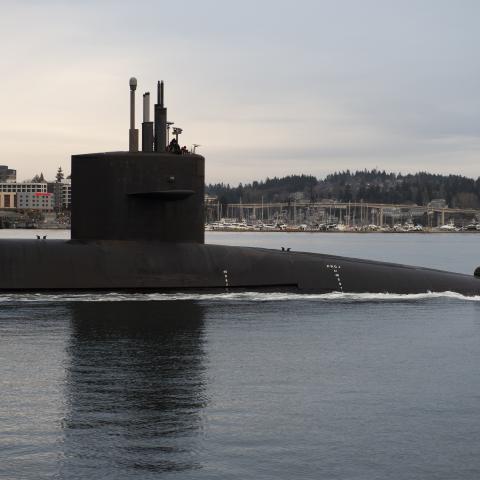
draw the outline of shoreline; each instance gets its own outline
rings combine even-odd
[[[271,229],[271,230],[247,228],[236,229],[236,228],[211,229],[205,228],[204,232],[213,233],[288,233],[294,234],[297,233],[320,234],[413,234],[417,235],[426,234],[480,234],[480,230],[456,230],[435,228],[420,230],[396,230],[392,229],[386,230],[360,230],[337,230],[333,229],[325,230],[295,229],[296,228],[280,229]],[[70,231],[70,227],[48,226],[42,226],[34,228],[1,228],[0,230],[7,231],[22,231],[26,230],[34,232],[47,230],[54,231]]]
[[[319,234],[413,234],[417,235],[426,234],[428,235],[433,234],[480,234],[480,231],[470,230],[457,230],[459,231],[432,229],[433,230],[415,231],[397,231],[393,230],[389,231],[381,230],[377,231],[371,230],[366,231],[364,230],[317,230],[266,230],[244,229],[217,229],[213,230],[207,229],[204,232],[215,233],[289,233],[294,234],[298,233]]]

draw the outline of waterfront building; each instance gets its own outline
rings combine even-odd
[[[20,209],[38,210],[45,211],[52,211],[54,208],[54,196],[52,193],[44,192],[19,192],[16,194],[17,200],[17,208]]]
[[[428,208],[435,209],[440,209],[449,208],[445,199],[433,199],[427,204]]]
[[[205,204],[213,204],[218,202],[218,197],[213,195],[205,194],[204,196],[204,200]]]
[[[304,201],[305,199],[305,193],[300,191],[296,192],[294,192],[294,193],[290,195],[291,200],[296,201]]]
[[[12,169],[5,165],[0,165],[0,182],[4,182],[15,183],[16,181],[16,170]]]
[[[62,207],[65,209],[70,209],[71,207],[71,182],[70,180],[66,180],[66,181],[62,183]]]
[[[8,193],[0,192],[0,209],[12,209],[16,208],[16,194],[14,193]]]
[[[47,193],[47,183],[40,183],[26,182],[20,183],[0,182],[0,192],[9,193],[17,193],[21,192],[30,193]]]
[[[67,180],[62,182],[52,182],[48,183],[48,191],[54,195],[54,206],[55,210],[71,209],[71,180]]]

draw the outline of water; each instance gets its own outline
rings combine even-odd
[[[453,293],[412,295],[351,294],[305,295],[241,292],[226,294],[95,293],[75,294],[0,294],[0,478],[13,479],[154,479],[161,478],[186,479],[480,479],[480,298],[466,298]],[[355,255],[469,272],[480,263],[477,235],[225,234],[209,234],[210,243],[246,244]],[[31,232],[7,232],[12,235],[31,235]],[[67,233],[49,231],[49,238]]]
[[[206,242],[227,245],[256,246],[266,248],[280,249],[282,247],[289,247],[295,250],[339,255],[424,266],[470,274],[480,265],[480,255],[478,251],[480,240],[480,233],[446,233],[424,234],[420,233],[400,234],[371,233],[367,234],[343,233],[289,233],[267,232],[258,233],[248,232],[235,233],[225,232],[206,232]],[[70,238],[70,230],[1,230],[0,238],[36,238],[37,234],[51,238],[66,239]]]

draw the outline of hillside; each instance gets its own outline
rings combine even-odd
[[[332,173],[323,179],[308,175],[293,175],[280,178],[268,178],[263,181],[255,181],[250,184],[240,184],[235,187],[223,184],[210,184],[206,186],[206,193],[217,196],[221,203],[253,203],[285,201],[302,198],[308,201],[319,201],[323,199],[329,199],[341,201],[361,201],[375,203],[415,203],[422,206],[434,199],[445,199],[449,206],[459,208],[480,208],[480,176],[477,180],[457,175],[442,175],[423,172],[405,175],[376,170],[351,172],[347,171]]]

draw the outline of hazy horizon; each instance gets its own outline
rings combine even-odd
[[[166,102],[170,119],[185,130],[179,141],[184,145],[201,144],[199,152],[206,156],[206,183],[221,182],[235,184],[301,173],[322,177],[333,171],[373,169],[407,173],[422,171],[478,177],[480,152],[480,98],[477,91],[480,78],[478,58],[480,3],[470,0],[456,2],[425,0],[398,2],[392,0],[332,1],[245,1],[241,4],[211,0],[173,4],[162,1],[86,1],[76,4],[64,0],[1,1],[0,32],[3,72],[0,125],[1,163],[17,170],[20,181],[41,172],[52,179],[59,165],[69,174],[71,154],[126,149],[128,140],[128,77],[137,76],[137,125],[140,129],[142,92],[154,92],[157,79],[166,80]]]

